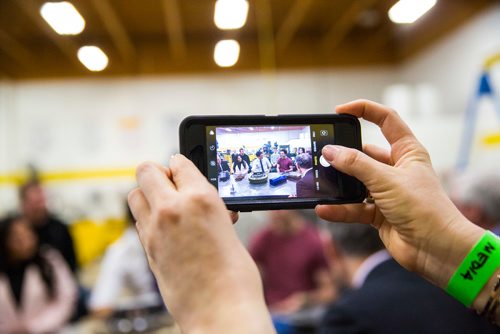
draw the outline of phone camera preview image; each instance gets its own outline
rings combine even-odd
[[[332,124],[321,124],[299,125],[258,126],[210,126],[206,127],[207,145],[208,179],[217,188],[220,196],[226,201],[246,199],[276,199],[297,198],[306,199],[329,198],[338,196],[339,188],[337,173],[320,154],[323,146],[334,142],[334,128]]]

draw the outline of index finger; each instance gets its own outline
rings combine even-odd
[[[172,174],[172,179],[174,183],[176,188],[179,190],[183,188],[188,189],[198,189],[205,185],[209,185],[207,178],[203,175],[193,163],[184,156],[180,154],[176,154],[171,158],[169,166]]]
[[[379,126],[383,134],[390,144],[393,145],[398,141],[405,138],[411,138],[416,139],[413,133],[403,120],[399,116],[396,112],[385,106],[369,100],[356,100],[336,107],[336,112],[340,114],[350,114],[359,118],[362,118]]]
[[[175,190],[171,181],[168,177],[164,167],[151,162],[145,162],[138,166],[136,172],[136,176],[139,187],[142,191],[150,207],[157,207],[159,202],[160,202],[172,195]]]

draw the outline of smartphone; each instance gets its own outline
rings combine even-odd
[[[360,181],[335,169],[323,157],[321,151],[326,144],[341,145],[362,150],[360,123],[357,118],[350,115],[309,115],[247,116],[191,116],[184,119],[179,127],[180,152],[190,159],[215,187],[229,210],[242,211],[314,208],[318,204],[334,204],[362,202],[366,196],[366,189]]]

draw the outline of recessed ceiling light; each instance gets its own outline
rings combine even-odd
[[[403,24],[407,24],[415,22],[418,19],[434,6],[438,0],[401,0],[393,5],[390,9],[388,13],[389,17],[394,23]]]
[[[240,47],[239,43],[235,40],[220,40],[216,45],[214,51],[214,60],[218,66],[223,67],[230,67],[237,63],[239,57]]]
[[[63,1],[64,2],[48,2],[43,5],[40,10],[41,15],[48,24],[60,35],[76,35],[82,32],[85,26],[85,22],[83,18],[77,10],[71,3]]]
[[[238,29],[244,26],[246,21],[249,7],[248,1],[244,0],[218,0],[215,5],[214,20],[216,26],[220,29],[226,30],[233,29]]]
[[[78,51],[78,58],[83,65],[88,69],[95,72],[104,70],[108,64],[108,57],[99,47],[95,46],[82,46]]]

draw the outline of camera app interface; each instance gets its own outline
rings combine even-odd
[[[324,145],[334,144],[334,128],[332,124],[312,124],[306,125],[246,126],[206,126],[208,174],[209,181],[218,189],[219,195],[227,201],[245,198],[258,199],[310,198],[337,197],[339,188],[337,173],[322,156],[321,151]]]

